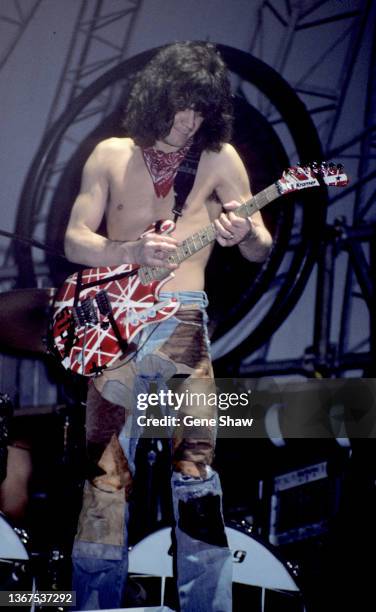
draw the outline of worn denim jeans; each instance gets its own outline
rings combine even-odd
[[[213,377],[206,323],[207,296],[202,292],[180,292],[175,294],[182,306],[175,315],[162,323],[149,325],[136,338],[137,352],[132,360],[118,368],[107,371],[89,386],[87,406],[87,442],[89,473],[85,484],[83,502],[73,549],[73,588],[76,592],[76,609],[81,610],[122,607],[128,565],[127,526],[128,502],[135,470],[135,455],[138,441],[143,432],[136,419],[136,399],[139,393],[149,393],[151,382],[160,389],[175,376],[186,384],[195,379],[211,381]],[[181,612],[231,612],[232,558],[227,544],[222,513],[222,493],[218,475],[211,467],[215,442],[215,431],[198,431],[193,436],[185,437],[183,431],[171,431],[173,472],[171,480],[177,550],[177,580]],[[199,406],[193,416],[213,416],[213,408],[206,414]],[[164,292],[161,299],[173,294]]]

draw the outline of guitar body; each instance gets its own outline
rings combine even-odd
[[[164,284],[171,278],[171,274],[162,280],[155,280],[143,285],[138,274],[140,267],[136,265],[123,264],[115,267],[102,267],[85,269],[68,277],[55,297],[52,319],[52,341],[64,367],[84,376],[94,376],[99,374],[106,368],[110,367],[129,351],[129,344],[142,329],[151,324],[163,321],[174,315],[181,304],[174,298],[160,301],[159,293]]]

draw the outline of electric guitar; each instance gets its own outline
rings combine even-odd
[[[84,269],[68,277],[55,297],[51,327],[53,346],[64,367],[84,376],[96,376],[130,352],[129,344],[145,326],[163,321],[174,315],[181,305],[175,298],[161,299],[160,292],[163,286],[173,275],[171,271],[162,267],[122,264],[117,266]],[[237,208],[234,213],[243,218],[248,217],[282,195],[308,188],[318,187],[323,184],[330,186],[345,186],[349,181],[341,166],[325,162],[290,168],[284,171],[281,178]],[[179,264],[214,241],[216,237],[215,227],[212,223],[185,239],[178,247],[175,254],[170,256],[170,261]],[[157,221],[146,231],[156,231],[160,233],[171,233],[175,226],[172,220]]]

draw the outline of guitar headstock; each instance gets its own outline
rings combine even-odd
[[[340,187],[348,185],[348,176],[343,172],[343,168],[342,164],[336,164],[332,162],[313,162],[306,165],[298,165],[287,169],[283,172],[282,176],[277,182],[278,189],[281,195],[291,192],[307,188],[318,187],[322,185]]]

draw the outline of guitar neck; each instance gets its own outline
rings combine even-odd
[[[177,252],[169,257],[170,263],[179,264],[214,241],[217,233],[213,222],[209,225],[195,233],[183,241],[177,248]],[[280,196],[280,192],[276,182],[254,196],[248,201],[239,206],[234,212],[238,217],[245,218],[251,216],[256,212]],[[146,284],[154,280],[161,280],[165,278],[171,273],[169,269],[158,267],[150,267],[146,266],[139,269],[139,276],[142,283]]]

